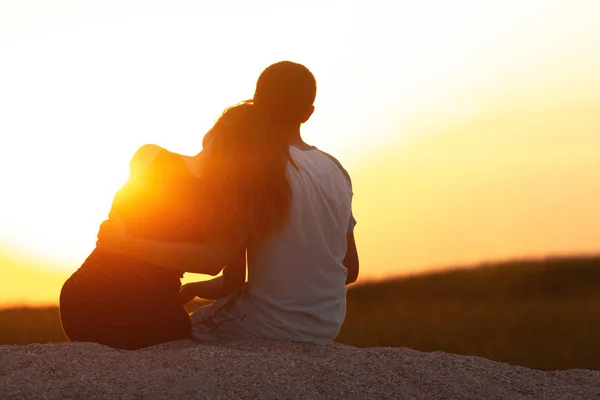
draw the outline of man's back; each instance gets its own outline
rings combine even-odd
[[[260,248],[248,250],[249,294],[253,316],[261,319],[273,328],[293,340],[326,343],[334,339],[344,321],[347,270],[343,263],[346,252],[346,236],[351,215],[352,188],[345,171],[328,155],[316,149],[302,150],[290,147],[291,156],[297,168],[290,164],[287,170],[287,177],[292,189],[292,197],[289,219],[281,232],[270,238]]]

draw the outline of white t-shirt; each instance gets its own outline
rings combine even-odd
[[[291,157],[297,167],[288,162],[287,177],[292,190],[292,196],[289,217],[282,231],[268,239],[259,247],[248,250],[248,283],[239,291],[208,306],[199,308],[192,316],[193,338],[205,341],[258,338],[296,341],[324,344],[331,342],[338,334],[345,317],[347,270],[342,262],[346,253],[346,235],[353,229],[355,222],[351,213],[352,189],[348,174],[334,158],[315,148],[304,151],[290,146]]]

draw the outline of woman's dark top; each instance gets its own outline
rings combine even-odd
[[[92,341],[119,348],[135,349],[160,343],[190,337],[190,318],[179,299],[179,293],[183,274],[142,261],[96,248],[77,271],[64,284],[60,298],[61,321],[64,333],[71,341]],[[206,189],[200,179],[192,175],[179,155],[162,150],[144,172],[133,172],[129,180],[114,198],[111,213],[116,213],[125,226],[127,234],[159,241],[201,242],[206,240],[210,230],[207,220],[203,217],[202,198],[207,195]],[[141,156],[142,147],[135,155],[132,164]]]

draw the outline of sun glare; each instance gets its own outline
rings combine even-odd
[[[59,13],[50,18],[35,16],[18,19],[2,26],[0,49],[9,62],[0,64],[1,97],[3,144],[0,148],[3,190],[10,195],[2,197],[0,211],[0,242],[39,258],[48,258],[48,265],[61,265],[70,270],[80,264],[94,247],[98,226],[107,216],[113,195],[127,178],[129,159],[138,147],[146,143],[155,143],[177,152],[193,154],[201,149],[202,136],[225,107],[252,96],[254,81],[263,67],[274,61],[299,57],[308,53],[299,33],[283,39],[263,28],[254,38],[240,33],[251,29],[261,17],[235,16],[224,17],[122,16],[84,14],[78,18]],[[294,24],[301,25],[304,17],[295,19]],[[265,46],[255,46],[262,38]],[[315,62],[315,69],[324,68]],[[51,15],[57,10],[45,10]],[[325,142],[321,136],[317,144]]]
[[[4,201],[0,216],[3,221],[2,234],[10,233],[10,236],[2,239],[28,252],[37,258],[48,257],[48,264],[61,265],[65,268],[72,269],[74,264],[81,263],[94,246],[99,223],[106,218],[111,202],[111,197],[127,177],[128,170],[127,159],[122,157],[112,157],[112,163],[104,159],[99,154],[110,154],[109,149],[100,148],[85,155],[71,154],[72,149],[67,148],[63,151],[57,151],[40,154],[33,153],[29,160],[10,163],[14,168],[20,171],[12,186],[17,193]]]
[[[212,3],[203,2],[165,3],[136,0],[79,2],[64,0],[62,9],[30,0],[0,3],[0,131],[3,139],[0,148],[0,247],[8,245],[54,261],[50,263],[72,271],[94,247],[98,227],[108,213],[114,193],[127,178],[129,159],[140,145],[154,143],[186,155],[199,152],[203,135],[225,107],[252,96],[257,75],[270,63],[286,59],[306,63],[318,79],[317,111],[304,128],[305,139],[338,157],[356,178],[357,204],[364,244],[360,253],[375,270],[387,262],[394,247],[380,238],[399,236],[388,231],[392,218],[405,225],[391,199],[407,206],[405,197],[390,195],[392,189],[406,191],[408,179],[416,186],[409,198],[420,199],[425,183],[439,189],[443,184],[428,176],[422,165],[463,152],[471,143],[436,147],[433,132],[446,132],[447,143],[459,136],[451,127],[470,126],[472,138],[479,138],[479,129],[466,123],[485,111],[491,115],[520,104],[530,121],[533,102],[545,113],[557,104],[555,99],[589,108],[582,98],[596,100],[598,67],[597,6],[568,6],[565,2],[523,1],[387,2],[302,2],[302,6],[272,1]],[[497,137],[527,142],[522,120],[509,131],[495,132]],[[405,263],[425,265],[431,252],[423,251]],[[415,201],[414,209],[405,212],[416,216],[428,209],[424,202]],[[385,205],[392,207],[379,221],[374,214]],[[424,142],[437,150],[425,156]],[[450,213],[443,205],[436,206],[441,216]],[[399,162],[410,158],[414,150],[414,165]],[[429,232],[424,232],[423,243],[430,244]],[[472,170],[465,167],[459,182]]]

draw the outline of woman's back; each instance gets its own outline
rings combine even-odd
[[[116,347],[132,349],[189,336],[190,326],[189,317],[179,299],[182,273],[123,255],[111,253],[97,247],[65,284],[61,292],[61,319],[65,333],[71,340],[84,341],[95,341]],[[168,241],[203,241],[211,233],[206,229],[208,219],[202,212],[200,206],[205,187],[188,170],[182,157],[155,146],[147,145],[140,148],[131,161],[131,177],[115,197],[111,210],[123,223],[128,234],[149,239]]]

